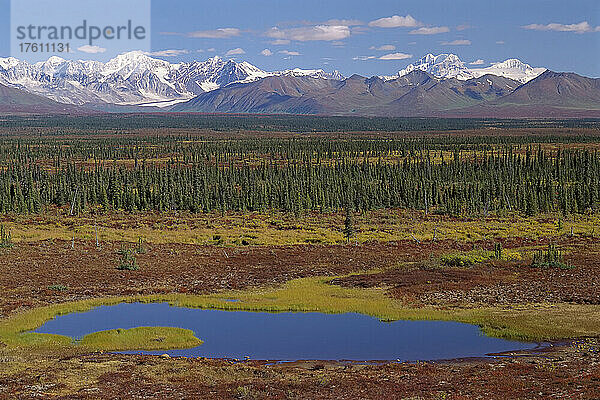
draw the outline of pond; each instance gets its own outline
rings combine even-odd
[[[253,359],[266,360],[399,360],[404,361],[435,360],[470,357],[481,357],[493,353],[536,348],[539,344],[517,342],[488,337],[482,334],[477,326],[454,322],[440,321],[405,321],[383,322],[373,317],[355,313],[339,314],[307,313],[275,313],[207,310],[172,307],[165,303],[146,304],[134,303],[99,307],[87,312],[60,316],[45,323],[35,332],[64,335],[77,339],[94,332],[113,329],[127,329],[144,326],[174,327],[191,329],[204,343],[196,348],[153,352],[135,352],[147,354],[166,354],[176,356],[242,359],[247,356]]]

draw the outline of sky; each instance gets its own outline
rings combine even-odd
[[[338,70],[347,76],[355,73],[365,76],[393,74],[426,54],[455,53],[465,62],[484,67],[509,58],[518,58],[535,67],[545,67],[557,71],[571,71],[591,77],[600,77],[600,0],[476,0],[295,0],[147,0],[151,5],[150,53],[171,62],[204,60],[215,55],[249,62],[265,70],[279,70],[293,68],[321,68],[327,71]],[[102,41],[88,47],[79,47],[64,58],[107,60],[123,48],[102,52]],[[10,56],[10,13],[2,11],[0,15],[0,57]],[[0,0],[0,10],[9,10],[10,0]]]

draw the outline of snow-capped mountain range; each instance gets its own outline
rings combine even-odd
[[[505,77],[518,81],[522,83],[526,83],[535,78],[547,70],[546,68],[534,68],[517,59],[509,59],[503,62],[493,64],[489,67],[483,68],[468,68],[465,63],[461,61],[459,57],[453,54],[442,54],[438,55],[428,54],[423,58],[401,70],[397,75],[385,78],[389,80],[404,76],[413,71],[418,70],[427,72],[438,78],[445,79],[455,78],[459,80],[467,80],[480,77],[487,74]]]
[[[279,76],[308,77],[319,79],[342,81],[347,79],[337,71],[329,73],[321,69],[308,70],[300,68],[282,71],[267,72],[249,63],[223,59],[217,56],[207,60],[173,64],[163,60],[154,58],[142,52],[137,51],[122,54],[105,63],[96,61],[66,60],[59,57],[51,57],[47,61],[32,64],[13,58],[0,58],[0,84],[45,97],[58,102],[72,105],[103,104],[165,107],[187,101],[201,94],[236,84],[247,84],[268,77]],[[429,54],[416,62],[408,66],[396,75],[382,78],[386,80],[396,79],[416,70],[425,71],[442,80],[452,78],[467,80],[489,74],[506,77],[525,83],[544,72],[546,68],[534,68],[513,58],[486,68],[470,69],[455,54],[443,54],[436,56]]]
[[[105,103],[123,105],[167,106],[191,99],[199,94],[211,91],[235,83],[248,83],[270,76],[288,75],[295,76],[308,76],[324,79],[345,79],[337,71],[331,74],[321,70],[310,70],[296,69],[284,71],[266,72],[246,62],[237,62],[233,60],[225,60],[217,56],[202,62],[181,63],[173,64],[163,60],[153,58],[141,52],[137,51],[122,54],[107,62],[65,60],[59,57],[51,57],[47,61],[32,64],[12,58],[0,58],[0,84],[20,89],[63,103],[76,105]]]

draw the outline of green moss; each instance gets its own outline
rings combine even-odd
[[[28,333],[24,333],[18,336],[18,340],[21,345],[46,347],[51,346],[67,346],[72,344],[72,339],[68,337],[60,335],[35,333],[29,332]]]
[[[131,329],[117,329],[98,332],[87,335],[81,340],[80,345],[86,347],[96,350],[111,351],[142,350],[162,350],[192,348],[201,345],[203,342],[195,337],[193,331],[187,329],[168,327],[139,327]]]

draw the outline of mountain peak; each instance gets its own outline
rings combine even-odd
[[[223,62],[223,60],[220,56],[216,55],[215,56],[208,58],[206,62],[211,63],[218,63]]]
[[[515,58],[511,58],[513,59],[508,59],[502,62],[498,63],[494,63],[493,66],[497,67],[516,68],[523,68],[530,67],[529,65],[524,63],[520,60]]]
[[[366,78],[358,74],[354,74],[345,80],[352,81],[364,81],[365,79]]]
[[[462,60],[457,55],[449,53],[444,53],[437,55],[429,53],[414,63],[409,65],[398,73],[396,77],[401,77],[413,71],[418,70],[427,72],[440,79],[448,79],[455,78],[459,80],[466,80],[480,77],[486,74],[501,76],[525,83],[544,72],[545,68],[534,68],[515,58],[509,59],[486,68],[474,69],[468,68]]]
[[[13,57],[9,57],[7,58],[0,58],[0,68],[7,69],[11,68],[19,64],[20,62],[19,60]]]
[[[66,60],[60,57],[56,56],[52,56],[45,62],[48,64],[59,64],[65,62]]]
[[[340,81],[341,80],[345,79],[344,75],[339,71],[338,70],[334,70],[331,74],[331,79]]]
[[[320,79],[343,80],[346,78],[338,71],[334,71],[333,73],[329,73],[321,69],[309,69],[293,68],[295,69],[286,70],[275,72],[269,73],[269,75],[281,76],[304,77],[310,77]]]
[[[142,59],[148,59],[150,58],[148,54],[146,52],[135,50],[136,51],[131,51],[119,54],[114,58],[110,61],[114,60],[125,61],[136,61]]]
[[[105,66],[112,70],[117,70],[122,68],[125,66],[133,64],[145,63],[156,60],[147,55],[145,52],[139,51],[132,51],[124,53],[118,55],[106,63]],[[155,61],[160,61],[159,59]]]
[[[409,65],[404,69],[399,72],[397,76],[401,77],[413,71],[418,70],[428,72],[436,77],[445,79],[454,78],[465,80],[469,79],[473,77],[469,72],[468,68],[464,64],[457,55],[444,53],[436,56],[430,53],[413,63]]]
[[[483,76],[481,75],[489,74],[506,77],[520,82],[525,83],[535,78],[547,70],[544,68],[534,68],[518,59],[512,58],[499,63],[495,63],[490,67],[478,69],[471,69],[471,73],[476,77]]]

